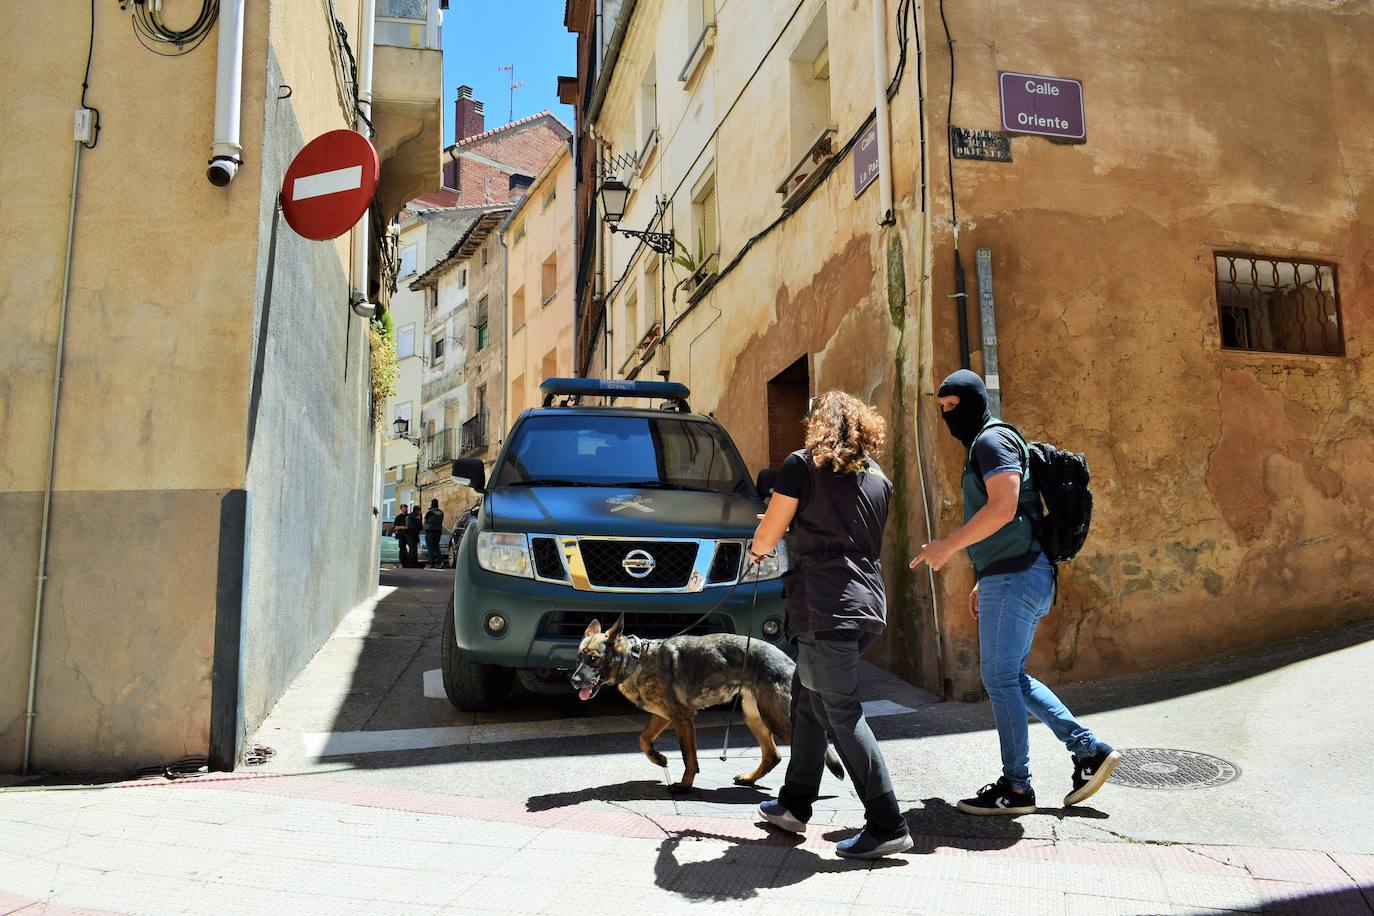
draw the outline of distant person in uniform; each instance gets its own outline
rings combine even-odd
[[[422,529],[422,519],[418,504],[412,508],[408,516],[406,530],[406,539],[409,546],[411,561],[410,566],[418,568],[420,564],[418,554],[418,550]]]
[[[819,796],[828,733],[866,810],[864,831],[836,845],[839,856],[871,860],[911,849],[912,842],[877,741],[864,716],[858,692],[858,659],[885,628],[885,595],[880,562],[881,545],[893,488],[874,459],[885,438],[885,423],[875,410],[847,393],[832,391],[810,400],[806,422],[805,448],[789,455],[779,471],[768,508],[750,546],[751,561],[758,564],[786,534],[792,572],[788,573],[787,634],[798,650],[792,694],[791,758],[779,796],[760,805],[759,814],[784,831],[803,832]]]
[[[398,541],[400,566],[407,569],[414,564],[414,557],[410,546],[408,533],[407,529],[410,515],[407,504],[401,504],[393,523],[392,535]]]
[[[1002,777],[957,804],[960,810],[974,815],[1015,815],[1035,813],[1036,803],[1029,767],[1028,711],[1047,726],[1073,755],[1072,791],[1063,799],[1066,806],[1079,804],[1106,784],[1121,755],[1078,721],[1053,691],[1024,671],[1038,622],[1051,610],[1055,592],[1055,573],[1034,533],[1042,513],[1040,496],[1030,475],[1029,446],[1015,431],[990,414],[983,378],[966,369],[948,375],[937,392],[943,421],[967,451],[962,478],[964,524],[943,539],[926,544],[910,564],[913,569],[923,562],[938,571],[962,548],[968,552],[977,580],[969,599],[969,610],[979,629],[980,674],[989,696],[1000,741]]]
[[[437,499],[431,499],[430,507],[425,513],[423,519],[423,529],[427,551],[429,568],[442,568],[445,564],[440,551],[444,514]]]

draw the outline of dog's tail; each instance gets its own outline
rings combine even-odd
[[[833,748],[826,746],[825,764],[828,770],[837,778],[841,780],[845,778],[844,770]]]

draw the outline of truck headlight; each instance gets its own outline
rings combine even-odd
[[[789,570],[789,559],[785,544],[779,543],[769,555],[756,565],[750,563],[749,568],[745,574],[744,581],[759,581],[779,578]]]
[[[528,578],[532,577],[532,564],[526,536],[518,533],[505,533],[484,531],[479,534],[477,545],[477,554],[479,566],[484,569],[495,573]]]

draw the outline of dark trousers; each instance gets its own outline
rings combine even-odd
[[[440,557],[440,547],[441,531],[426,531],[424,534],[429,566],[436,567],[443,565],[443,558]]]
[[[797,637],[798,659],[792,687],[791,721],[792,725],[791,755],[779,801],[788,811],[801,820],[808,821],[820,789],[828,734],[865,807],[866,829],[880,839],[890,839],[907,833],[907,826],[896,799],[882,753],[864,716],[858,694],[858,660],[875,636],[867,633],[856,639],[817,639],[809,633]]]
[[[407,533],[403,532],[397,536],[399,550],[400,566],[403,568],[408,568],[415,565],[415,551],[411,541]]]

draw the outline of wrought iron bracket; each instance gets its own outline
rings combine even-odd
[[[666,255],[672,255],[674,251],[674,236],[670,233],[625,229],[613,224],[609,227],[613,233],[623,234],[638,239],[655,252]]]

